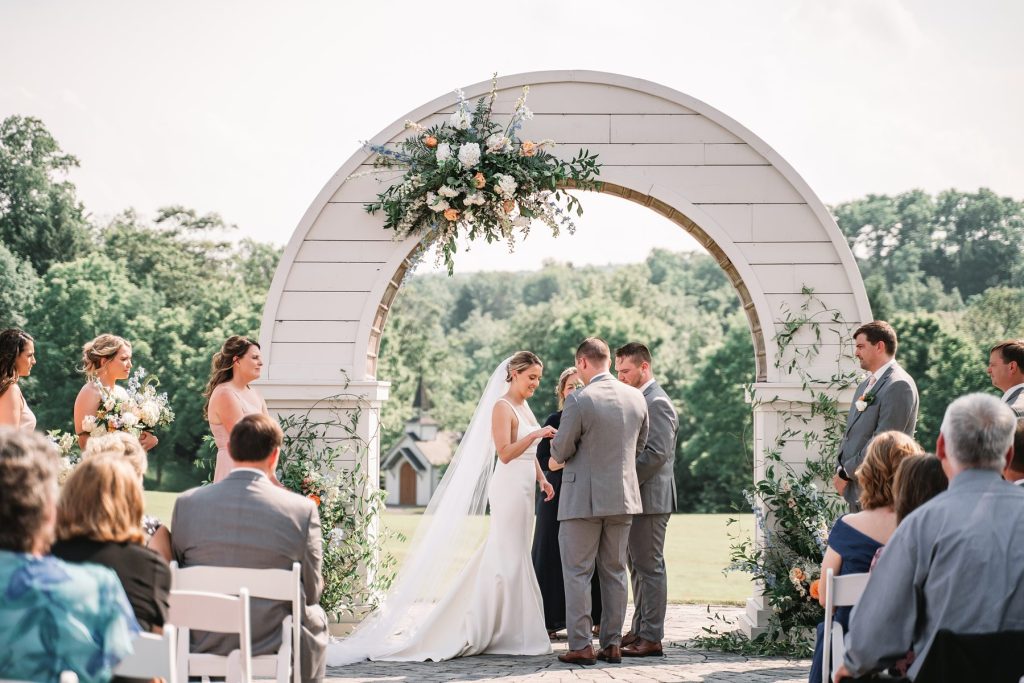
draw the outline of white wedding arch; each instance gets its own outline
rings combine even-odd
[[[781,409],[801,411],[812,398],[796,374],[779,362],[780,348],[774,337],[784,324],[786,307],[796,311],[805,300],[805,286],[851,325],[872,319],[864,285],[847,242],[827,209],[793,168],[762,140],[726,115],[700,101],[659,84],[620,75],[589,71],[546,71],[499,78],[495,114],[510,113],[523,85],[530,85],[529,104],[536,116],[528,125],[532,139],[553,138],[568,155],[582,147],[599,154],[603,191],[650,207],[696,238],[730,277],[748,318],[756,359],[755,398],[780,400],[755,403],[753,445],[756,477],[766,448],[775,443],[784,428]],[[264,312],[260,336],[266,368],[260,387],[271,410],[280,413],[306,412],[326,397],[342,393],[352,397],[344,406],[359,413],[358,432],[370,445],[362,465],[375,483],[379,469],[378,412],[388,397],[389,382],[377,375],[377,357],[388,314],[418,243],[415,237],[396,242],[379,215],[368,215],[363,208],[383,187],[374,176],[355,176],[374,160],[372,154],[361,150],[344,163],[326,184],[295,228],[275,275]],[[445,95],[400,118],[371,140],[375,144],[403,139],[406,119],[429,125],[447,117],[454,110],[455,96]],[[845,368],[838,349],[824,346],[806,371],[824,379]],[[748,631],[765,625],[764,603],[756,594],[748,603]],[[804,442],[795,438],[783,447],[784,459],[798,465],[809,456]],[[464,88],[470,102],[489,93],[490,81]],[[784,353],[798,353],[814,340],[797,336]]]

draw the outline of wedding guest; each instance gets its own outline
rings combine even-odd
[[[52,554],[65,561],[77,564],[88,563],[107,567],[115,571],[127,596],[139,624],[143,630],[160,633],[167,617],[170,586],[170,572],[166,562],[154,551],[144,546],[145,536],[140,523],[143,513],[143,491],[137,471],[127,459],[110,453],[84,457],[62,488],[57,515],[57,542],[52,549]]]
[[[946,410],[937,444],[937,455],[950,482],[948,490],[919,508],[901,523],[878,563],[852,615],[844,660],[833,680],[862,675],[886,667],[912,649],[917,655],[908,672],[910,679],[917,678],[941,629],[957,634],[990,634],[1002,631],[1024,631],[1024,527],[1024,500],[1019,489],[999,476],[1011,457],[1016,420],[1013,410],[992,395],[972,394],[957,398]],[[989,680],[982,671],[975,680]]]
[[[273,485],[268,479],[276,467],[283,436],[278,424],[267,415],[255,414],[241,418],[232,430],[228,444],[234,469],[223,481],[186,491],[176,501],[172,521],[172,543],[174,557],[182,567],[200,565],[234,567],[290,569],[295,561],[301,564],[304,607],[301,644],[301,677],[304,681],[323,680],[328,636],[326,616],[319,603],[323,588],[321,527],[317,506],[309,499]],[[255,601],[252,606],[252,653],[256,655],[276,652],[281,642],[281,622],[290,612],[290,604],[271,601]],[[193,651],[226,655],[238,647],[238,636],[206,633],[194,641]]]
[[[912,512],[948,488],[949,482],[938,458],[930,453],[908,455],[900,464],[897,469],[893,485],[894,507],[898,526]]]
[[[74,671],[82,683],[109,682],[113,667],[132,652],[132,640],[139,629],[116,573],[102,566],[69,564],[48,554],[54,535],[58,493],[55,450],[44,436],[0,427],[0,549],[0,644],[0,679],[27,681],[58,681],[63,670]]]
[[[83,459],[103,455],[109,455],[125,459],[131,466],[137,475],[140,486],[144,486],[144,477],[148,467],[148,458],[138,439],[130,433],[118,431],[92,438],[88,442],[82,454]],[[157,518],[149,515],[142,515],[142,528],[146,536],[145,546],[158,553],[168,563],[171,559],[171,546],[169,529]]]
[[[1014,410],[1019,417],[1024,417],[1024,339],[1016,339],[1001,342],[990,349],[990,360],[987,370],[993,385],[1003,392],[1002,400]]]
[[[911,455],[923,453],[923,449],[914,439],[899,431],[888,431],[877,435],[868,443],[864,459],[855,473],[859,486],[861,512],[845,514],[837,520],[830,533],[821,568],[820,576],[824,577],[830,568],[836,576],[867,572],[878,549],[886,544],[896,528],[897,522],[894,506],[892,482],[902,460]],[[812,683],[821,683],[823,667],[829,664],[822,656],[823,622],[818,624],[815,650],[808,681]],[[834,620],[848,630],[850,607],[836,608]],[[827,591],[823,585],[819,593],[819,603],[825,607]]]
[[[847,502],[850,512],[858,512],[859,488],[853,474],[864,458],[868,442],[876,435],[886,431],[895,430],[913,436],[916,426],[919,404],[918,392],[914,379],[895,361],[898,343],[896,332],[886,321],[872,321],[861,326],[854,332],[855,354],[861,366],[868,374],[855,391],[856,399],[850,409],[844,434],[840,444],[833,484],[836,490]]]
[[[1003,475],[1006,480],[1020,486],[1024,486],[1024,417],[1018,417],[1015,432],[1013,446],[1014,452],[1012,458],[1003,471]]]
[[[548,481],[554,489],[554,497],[551,501],[537,500],[535,530],[531,554],[543,601],[546,627],[550,638],[554,638],[559,630],[565,629],[565,594],[558,536],[560,525],[557,518],[559,492],[561,488],[563,466],[550,459],[550,439],[543,439],[538,442],[537,457]],[[558,428],[566,396],[583,387],[576,368],[568,367],[560,375],[555,391],[559,410],[549,415],[543,426]],[[591,591],[592,603],[592,622],[599,625],[601,617],[600,586],[598,577],[595,573]],[[593,630],[599,634],[599,627],[595,626]]]
[[[204,415],[208,420],[217,448],[214,482],[219,482],[231,472],[232,464],[228,449],[229,436],[236,423],[247,414],[269,414],[265,401],[250,383],[260,378],[263,363],[259,343],[247,337],[236,335],[228,338],[212,359],[210,378],[203,394],[206,400]],[[271,482],[277,483],[276,474],[270,473]]]
[[[13,328],[0,331],[0,426],[6,426],[33,432],[37,424],[35,416],[28,406],[18,383],[20,377],[29,376],[32,368],[36,363],[34,341],[29,334],[19,329]]]
[[[114,390],[117,381],[127,379],[132,367],[132,346],[128,341],[116,335],[106,333],[98,336],[83,346],[82,368],[87,380],[77,396],[74,406],[74,423],[80,446],[83,450],[91,434],[83,426],[85,419],[89,416],[95,416],[104,398],[104,394]],[[149,432],[142,432],[139,439],[142,446],[146,451],[152,450],[158,443],[157,437]]]

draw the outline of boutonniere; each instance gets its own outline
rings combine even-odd
[[[870,391],[865,394],[859,399],[855,403],[858,412],[862,412],[875,401],[875,391]]]

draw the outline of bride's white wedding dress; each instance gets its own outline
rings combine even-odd
[[[446,476],[424,516],[425,533],[417,532],[417,544],[402,567],[398,579],[379,610],[346,639],[328,644],[327,665],[336,666],[366,659],[385,661],[437,661],[478,654],[539,655],[552,652],[545,627],[542,599],[530,556],[536,482],[536,442],[510,463],[495,462],[493,441],[489,438],[491,412],[499,384],[492,380]],[[482,513],[484,489],[490,506],[490,526],[483,544],[466,560],[453,560],[465,519]],[[526,403],[517,407],[508,402],[518,418],[517,440],[540,427]],[[486,427],[489,452],[460,454],[467,441],[476,449],[484,446],[473,435],[483,435],[479,428]],[[446,580],[441,566],[459,568],[454,580]],[[467,505],[452,506],[460,496],[477,501]],[[441,593],[433,593],[431,584],[442,585]]]

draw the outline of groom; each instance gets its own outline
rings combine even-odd
[[[636,471],[636,459],[644,447],[648,432],[648,413],[645,399],[639,390],[616,380],[610,373],[610,349],[603,340],[591,337],[585,340],[576,351],[576,367],[587,387],[566,397],[560,428],[551,445],[551,456],[556,462],[565,464],[558,512],[560,549],[563,569],[569,651],[558,658],[563,662],[591,665],[599,659],[613,663],[621,662],[621,633],[627,605],[626,554],[632,515],[643,512]],[[591,608],[590,587],[595,565],[600,577],[602,616],[600,627],[601,650],[595,655],[591,642]]]

